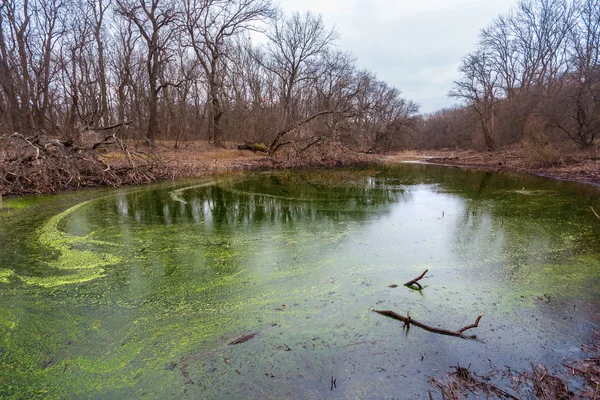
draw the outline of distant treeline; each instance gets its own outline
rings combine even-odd
[[[559,150],[569,146],[590,147],[600,134],[600,0],[523,0],[507,14],[499,16],[487,27],[481,31],[475,50],[464,57],[460,67],[460,75],[449,95],[462,101],[465,106],[442,110],[422,120],[420,126],[419,145],[426,148],[456,147],[494,150],[501,146],[517,142],[528,143],[537,153],[554,144]]]
[[[2,0],[0,7],[0,134],[32,135],[41,130],[58,137],[71,138],[117,129],[122,138],[148,140],[208,140],[218,144],[228,141],[262,142],[274,147],[284,142],[278,134],[291,132],[296,140],[333,139],[363,151],[402,146],[402,139],[410,136],[418,121],[418,105],[400,96],[400,91],[377,79],[373,73],[358,69],[353,56],[336,49],[337,33],[325,26],[321,17],[310,13],[285,16],[267,0]]]

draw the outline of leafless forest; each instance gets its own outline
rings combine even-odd
[[[219,145],[227,141],[265,142],[273,151],[280,145],[286,131],[311,121],[307,140],[321,136],[345,141],[361,150],[398,145],[394,140],[409,129],[418,111],[417,105],[400,97],[400,91],[377,79],[374,74],[357,68],[353,56],[336,49],[337,32],[324,25],[320,16],[310,13],[285,16],[267,0],[3,0],[1,10],[0,116],[2,133],[30,135],[42,130],[51,135],[65,139],[119,127],[121,137],[148,140],[207,140]]]
[[[495,150],[503,146],[518,142],[542,156],[552,157],[573,149],[589,148],[593,146],[600,130],[600,0],[523,0],[508,13],[498,17],[480,33],[476,48],[462,59],[460,75],[449,95],[462,101],[464,106],[440,111],[422,120],[420,145],[427,148],[456,147]]]
[[[285,15],[269,0],[2,0],[0,7],[0,174],[7,192],[37,191],[43,185],[57,189],[92,184],[142,183],[165,178],[169,173],[152,154],[153,143],[166,141],[175,148],[192,141],[210,142],[218,147],[233,143],[273,155],[283,147],[297,156],[316,144],[338,143],[353,151],[370,153],[411,148],[429,149],[450,148],[496,150],[512,143],[533,149],[544,159],[593,147],[600,128],[600,0],[525,0],[481,30],[476,48],[462,59],[459,78],[449,94],[461,105],[429,115],[419,115],[419,106],[371,72],[358,68],[353,54],[339,50],[337,32],[312,13]],[[98,152],[111,146],[121,152],[125,163],[117,168],[98,156]]]

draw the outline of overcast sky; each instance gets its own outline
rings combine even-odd
[[[457,71],[461,58],[472,49],[479,31],[498,15],[507,12],[518,0],[279,0],[279,4],[287,15],[295,11],[303,13],[308,10],[322,15],[327,27],[336,27],[340,37],[338,47],[342,50],[351,52],[358,58],[358,66],[376,73],[379,78],[402,91],[404,96],[421,104],[421,112],[428,113],[453,104],[453,100],[447,98],[447,94],[458,75]]]

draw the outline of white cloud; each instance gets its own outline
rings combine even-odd
[[[336,27],[340,35],[339,46],[342,50],[350,51],[357,56],[359,66],[373,71],[382,79],[402,90],[405,96],[421,104],[423,112],[431,112],[439,108],[448,106],[454,102],[446,96],[457,76],[457,67],[462,57],[473,49],[479,30],[491,22],[498,14],[505,13],[515,4],[517,0],[398,0],[280,0],[280,5],[286,13],[311,11],[322,14],[327,26]]]

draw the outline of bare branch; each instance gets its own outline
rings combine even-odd
[[[476,319],[474,323],[466,326],[455,331],[439,328],[433,327],[420,322],[413,319],[409,316],[403,316],[396,313],[392,311],[386,310],[373,310],[374,312],[403,322],[407,325],[411,324],[418,327],[431,332],[449,336],[453,336],[468,339],[473,339],[476,337],[467,336],[463,335],[463,332],[469,329],[476,328],[484,314],[479,315]]]

